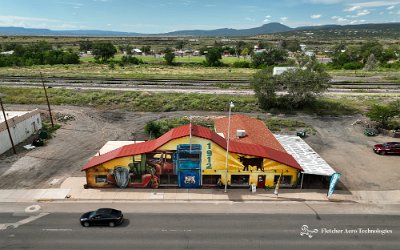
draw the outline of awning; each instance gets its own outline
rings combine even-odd
[[[281,143],[284,148],[299,164],[303,169],[303,174],[309,174],[325,176],[330,176],[337,172],[323,159],[303,140],[298,136],[274,134],[277,140]]]

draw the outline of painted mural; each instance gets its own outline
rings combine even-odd
[[[145,188],[158,188],[161,186],[172,186],[184,188],[222,187],[226,184],[232,187],[249,187],[249,185],[254,184],[259,188],[272,188],[277,182],[280,175],[282,175],[282,186],[293,187],[297,182],[299,170],[276,161],[270,159],[229,152],[228,161],[228,169],[226,166],[226,150],[211,140],[197,137],[183,137],[169,141],[153,152],[110,160],[96,167],[87,170],[87,180],[89,186],[94,187]],[[226,179],[226,170],[228,171],[228,175]]]

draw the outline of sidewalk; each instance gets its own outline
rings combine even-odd
[[[0,202],[21,202],[44,201],[109,201],[118,202],[130,201],[153,202],[215,202],[219,201],[252,202],[268,202],[275,201],[340,202],[375,203],[382,204],[400,204],[400,190],[386,191],[359,191],[348,193],[341,191],[336,191],[329,200],[326,195],[326,190],[294,189],[280,189],[278,196],[274,194],[274,190],[268,190],[258,189],[254,194],[246,189],[228,189],[226,194],[223,189],[180,189],[176,188],[164,189],[119,189],[115,188],[101,189],[84,189],[85,177],[70,177],[63,182],[60,188],[48,189],[18,189],[0,190]]]

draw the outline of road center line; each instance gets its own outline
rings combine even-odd
[[[68,231],[72,231],[72,229],[42,229],[42,231],[50,231],[54,232],[52,231],[57,232],[59,231],[63,232]]]

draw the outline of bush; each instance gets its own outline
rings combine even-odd
[[[343,65],[343,69],[348,70],[353,70],[362,69],[364,66],[364,64],[360,62],[348,62],[350,63],[346,63]]]
[[[127,56],[123,56],[121,59],[120,65],[136,65],[143,64],[143,60],[141,59],[136,58],[138,57]]]
[[[246,61],[237,61],[233,63],[233,67],[236,68],[250,68],[250,62]]]

